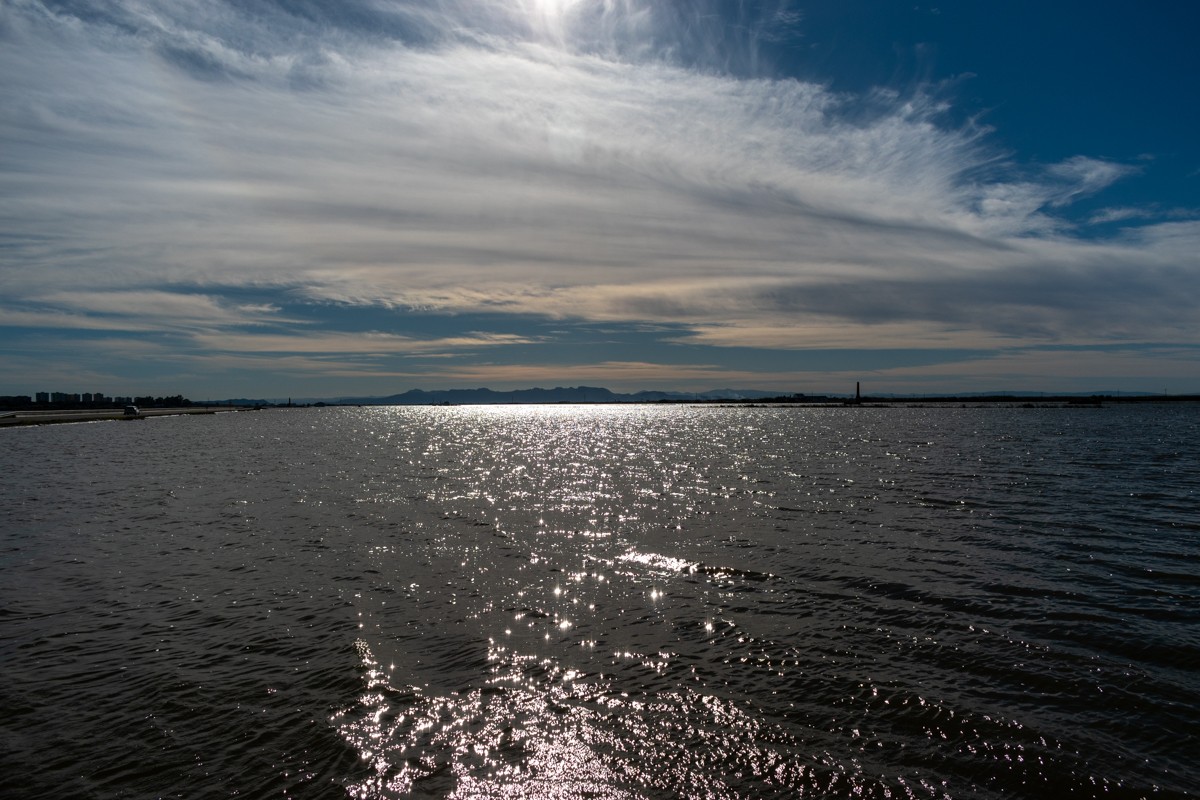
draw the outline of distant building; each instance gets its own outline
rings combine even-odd
[[[191,405],[191,401],[181,395],[162,397],[136,397],[125,396],[109,397],[101,392],[87,393],[36,392],[36,404],[53,405],[59,408],[99,408],[128,405],[135,405],[151,407],[182,407]],[[10,403],[17,401],[13,399],[27,396],[14,396],[9,398]],[[35,402],[26,398],[26,405]]]

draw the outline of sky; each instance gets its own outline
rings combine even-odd
[[[1200,47],[1200,4],[1174,1],[961,0],[957,2],[626,0],[0,0],[0,395],[50,391],[260,398],[390,395],[414,388],[604,386],[617,391],[740,388],[812,393],[878,392],[1069,391],[1200,392]]]

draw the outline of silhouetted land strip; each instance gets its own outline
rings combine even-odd
[[[808,394],[794,393],[778,394],[757,390],[713,390],[705,392],[641,391],[634,393],[618,393],[603,387],[582,386],[509,390],[475,389],[412,390],[399,394],[380,397],[344,397],[326,404],[371,406],[375,405],[394,406],[599,404],[668,404],[717,405],[746,407],[756,405],[854,406],[877,407],[884,405],[928,403],[932,405],[959,404],[1015,404],[1093,406],[1099,404],[1122,402],[1173,402],[1199,399],[1199,395],[1126,395],[1118,393],[1082,393],[1010,392],[912,395],[863,393],[859,384],[852,395]]]
[[[126,415],[122,409],[50,410],[46,411],[30,410],[0,412],[0,427],[106,421],[132,421],[143,420],[149,417],[206,414],[244,410],[236,408],[213,406],[193,406],[181,408],[153,408],[141,409],[137,415]]]
[[[727,408],[759,408],[772,407],[817,408],[951,407],[1089,408],[1132,403],[1174,403],[1183,402],[1200,403],[1200,395],[1168,395],[1124,396],[1106,395],[1086,396],[1041,394],[1037,395],[986,395],[904,396],[861,397],[786,395],[777,397],[700,399],[692,398],[593,400],[506,400],[501,402],[469,401],[388,402],[386,397],[374,402],[363,401],[323,402],[293,407],[446,407],[492,405],[515,406],[552,406],[575,405],[610,406],[705,406]]]
[[[1063,408],[1100,408],[1107,405],[1170,403],[1200,403],[1200,394],[1181,395],[1091,396],[1057,395],[955,395],[912,397],[838,397],[793,395],[747,399],[679,399],[592,401],[508,402],[501,405],[594,405],[598,406],[635,405],[684,405],[729,408],[844,408],[881,409],[895,407],[1019,408],[1036,409]],[[126,415],[122,409],[77,409],[0,411],[0,427],[106,421],[137,421],[150,417],[188,415],[257,410],[260,406],[207,405],[176,408],[144,408],[135,416]],[[429,403],[353,403],[319,402],[310,404],[273,405],[265,408],[281,410],[304,408],[382,406],[452,406],[457,404],[443,402]]]
[[[1054,395],[1050,394],[1022,395],[997,394],[993,395],[969,395],[872,397],[864,395],[861,399],[862,405],[896,405],[917,406],[927,404],[932,406],[943,405],[978,405],[1040,407],[1092,407],[1112,404],[1151,403],[1200,402],[1200,395],[1195,394],[1175,395],[1112,395],[1106,394],[1082,396],[1078,395]]]

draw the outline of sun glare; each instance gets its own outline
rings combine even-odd
[[[581,0],[526,0],[527,5],[531,6],[536,12],[547,15],[554,15],[561,14],[569,10],[573,6],[577,5]]]
[[[536,23],[546,27],[555,28],[559,27],[576,7],[586,0],[518,0],[520,6],[526,15]]]

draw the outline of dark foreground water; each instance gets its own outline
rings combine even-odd
[[[1200,794],[1200,408],[1179,405],[1085,409],[550,407],[308,409],[0,430],[0,796],[61,798],[398,797],[628,798],[841,797],[871,798],[1182,797]]]

